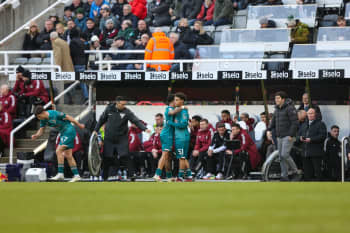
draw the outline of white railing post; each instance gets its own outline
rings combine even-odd
[[[5,71],[6,76],[8,74],[8,70],[7,65],[8,67],[9,63],[8,53],[4,53],[4,65],[6,66]]]
[[[345,141],[348,141],[349,143],[349,137],[343,137],[341,141],[341,182],[344,183],[345,177],[345,158],[343,157],[347,156],[346,151],[345,145]]]

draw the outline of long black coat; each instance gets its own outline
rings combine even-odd
[[[302,125],[297,137],[297,141],[300,142],[300,137],[310,138],[311,142],[310,143],[302,142],[302,147],[303,151],[302,155],[306,157],[323,157],[324,155],[324,142],[327,137],[327,129],[325,123],[320,120],[316,119],[309,124],[309,121],[305,121],[303,125]]]

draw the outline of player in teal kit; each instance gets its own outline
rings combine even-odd
[[[175,109],[175,105],[174,100],[175,96],[173,94],[169,95],[167,100],[168,104],[164,114],[165,116],[165,124],[162,131],[161,132],[160,136],[162,148],[162,155],[158,163],[158,167],[156,171],[156,173],[153,178],[157,181],[161,181],[162,168],[163,170],[164,166],[166,171],[166,176],[169,182],[170,180],[171,182],[172,175],[170,165],[170,158],[171,160],[170,152],[172,151],[174,138],[174,127],[173,127],[167,122],[173,121],[173,115],[177,114],[178,113],[183,109],[179,108]]]
[[[66,158],[70,166],[74,176],[70,182],[75,182],[81,180],[76,166],[76,163],[72,154],[72,150],[74,147],[74,142],[76,135],[76,131],[71,123],[73,123],[79,127],[79,128],[84,129],[85,126],[77,121],[72,117],[63,113],[58,111],[52,110],[45,111],[42,106],[37,106],[34,111],[35,116],[40,120],[40,128],[36,134],[32,135],[32,139],[34,140],[41,136],[44,132],[46,126],[53,127],[57,129],[60,133],[60,140],[59,145],[56,150],[58,165],[58,174],[50,180],[64,180],[64,174],[63,172],[64,168],[64,158]]]
[[[181,109],[181,111],[175,115],[174,120],[169,122],[170,125],[174,126],[175,130],[175,146],[176,156],[179,161],[179,171],[177,181],[183,181],[183,177],[185,172],[187,177],[186,181],[192,181],[192,175],[187,158],[188,158],[188,154],[190,139],[190,134],[188,128],[189,116],[188,109],[184,105],[186,98],[185,94],[181,93],[175,93],[175,106]]]

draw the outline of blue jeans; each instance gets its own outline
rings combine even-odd
[[[82,82],[80,82],[80,86],[83,92],[83,95],[85,99],[86,101],[89,97],[88,89],[86,84]],[[85,65],[75,65],[74,68],[75,72],[84,72],[85,70]]]
[[[216,21],[214,21],[214,26],[216,27],[221,25],[225,25],[232,24],[232,20],[231,22],[225,18],[221,18]]]

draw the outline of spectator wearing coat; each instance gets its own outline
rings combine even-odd
[[[215,0],[205,0],[203,4],[202,5],[201,10],[197,16],[197,20],[198,20],[202,21],[205,26],[214,24],[213,23],[213,20],[215,4]]]
[[[147,24],[145,20],[139,20],[138,23],[138,25],[133,38],[130,39],[132,39],[132,43],[136,46],[140,45],[141,43],[141,36],[144,34],[148,34],[149,38],[153,37],[152,36],[152,33],[151,33]]]
[[[147,15],[147,1],[145,0],[133,0],[129,2],[132,8],[131,10],[132,14],[136,16],[139,19],[145,19]]]
[[[92,37],[92,36],[96,35],[95,36],[99,37],[101,33],[101,32],[97,26],[96,25],[94,20],[90,18],[88,20],[87,18],[86,24],[86,28],[83,32],[86,36],[87,41],[90,41]]]
[[[117,19],[121,18],[123,15],[123,6],[126,4],[128,4],[127,0],[117,0],[117,2],[113,4],[112,10],[111,8],[112,13],[116,18]]]
[[[52,48],[51,42],[50,39],[50,33],[54,31],[54,25],[52,21],[50,20],[46,20],[45,23],[44,30],[40,33],[36,39],[36,43],[37,43],[41,51],[42,50],[51,50]]]
[[[71,11],[75,14],[75,16],[77,15],[77,11],[79,8],[82,9],[84,8],[84,3],[80,0],[72,0],[72,4],[69,7]]]
[[[305,181],[321,181],[322,177],[321,164],[322,166],[322,159],[324,155],[324,142],[327,137],[327,132],[326,125],[321,120],[316,118],[316,109],[310,108],[307,112],[308,117],[308,121],[303,124],[297,136],[297,140],[302,144],[303,150],[303,163],[304,177]]]
[[[99,27],[100,31],[103,31],[107,20],[111,19],[112,21],[113,19],[114,25],[117,25],[116,18],[112,15],[111,14],[111,8],[110,10],[109,6],[103,6],[100,11],[101,17],[99,23]]]
[[[30,25],[28,32],[25,35],[25,36],[22,48],[24,50],[36,50],[40,49],[40,45],[37,42],[37,38],[39,35],[40,34],[38,26],[33,21]],[[25,54],[25,57],[30,57],[30,54]]]
[[[60,66],[62,71],[65,72],[74,72],[74,69],[72,59],[70,54],[70,50],[69,46],[67,42],[59,38],[57,32],[51,32],[50,36],[52,43],[54,58],[55,64]]]
[[[169,4],[164,0],[153,0],[149,5],[148,9],[147,18],[146,22],[147,22],[152,26],[158,27],[163,26],[170,26],[171,24],[171,18],[169,12]]]
[[[121,25],[124,20],[130,20],[132,23],[132,28],[137,28],[137,24],[139,19],[137,19],[139,18],[132,13],[132,9],[131,5],[127,4],[126,3],[123,7],[123,16],[118,19],[117,26],[118,30],[120,29]]]
[[[103,31],[100,35],[99,38],[100,42],[103,47],[105,47],[109,48],[113,42],[114,38],[117,36],[118,32],[118,31],[115,27],[113,20],[110,19],[106,21],[105,27]]]
[[[112,51],[115,50],[132,50],[133,48],[132,44],[129,42],[123,37],[117,37],[115,41],[114,41],[110,50]],[[117,53],[115,54],[111,54],[112,59],[115,60],[127,60],[131,58],[132,58],[132,54],[128,53]],[[122,69],[126,69],[127,66],[128,68],[128,64],[120,64],[112,66],[112,69],[120,70]]]
[[[175,32],[171,32],[169,38],[172,43],[173,43],[175,55],[174,59],[176,60],[179,59],[191,59],[191,56],[187,48],[187,46],[180,41],[179,40],[179,34]],[[180,71],[180,69],[179,64],[175,63],[174,65],[173,63],[170,71],[174,72],[176,71]]]
[[[86,29],[86,24],[87,18],[85,17],[85,13],[83,9],[81,8],[80,8],[76,10],[76,17],[74,21],[76,25],[80,30],[81,31],[85,31]]]
[[[333,125],[330,132],[328,137],[325,142],[324,147],[325,155],[326,175],[327,180],[334,181],[340,181],[341,179],[341,143],[339,140],[339,128],[337,125]]]
[[[100,10],[103,5],[109,5],[109,3],[105,0],[94,0],[94,1],[91,6],[89,16],[89,18],[91,18],[95,20],[97,20],[100,15]]]
[[[194,22],[201,9],[202,4],[202,0],[183,0],[182,2],[182,6],[181,17],[183,18],[187,18],[189,21],[189,25],[193,25]],[[175,25],[176,27],[176,22]]]
[[[119,37],[124,37],[126,41],[132,41],[132,39],[135,35],[134,29],[132,27],[132,22],[129,20],[124,20],[122,23],[121,27],[117,35]]]
[[[214,11],[213,22],[214,26],[218,26],[223,25],[232,24],[234,11],[233,8],[233,6],[231,0],[216,0],[215,5]]]
[[[309,30],[308,25],[303,23],[298,20],[293,19],[288,22],[288,28],[292,29],[291,30],[291,42],[297,44],[303,44],[308,43],[309,39],[308,37],[310,33]]]

